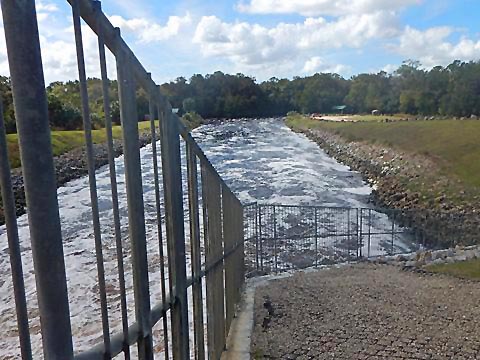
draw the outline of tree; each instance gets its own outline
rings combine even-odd
[[[196,111],[196,103],[195,98],[190,97],[185,99],[184,99],[182,103],[182,108],[185,113],[194,112]]]
[[[5,128],[7,133],[12,133],[16,131],[16,125],[14,111],[13,98],[11,86],[10,78],[5,76],[0,76],[0,94],[2,102],[3,108],[3,113]]]

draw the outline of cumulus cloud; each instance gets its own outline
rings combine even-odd
[[[38,2],[36,5],[37,14],[39,12],[55,12],[59,10],[57,5],[52,3],[50,3]]]
[[[109,17],[109,19],[113,25],[119,27],[124,32],[134,34],[141,43],[148,43],[160,41],[164,41],[176,36],[184,29],[192,23],[192,18],[188,12],[184,17],[174,16],[170,16],[164,26],[144,18],[138,18],[126,19],[121,16],[116,15]]]
[[[448,26],[431,28],[424,31],[412,28],[407,26],[399,38],[398,44],[394,44],[390,45],[390,49],[406,58],[411,58],[420,61],[425,67],[429,68],[438,65],[446,65],[455,60],[460,60],[467,61],[480,59],[480,40],[476,41],[463,36],[458,42],[449,41],[448,38],[457,31],[453,28]]]
[[[397,64],[387,64],[380,70],[389,74],[394,73],[399,67],[399,65]]]
[[[64,15],[56,5],[45,3],[36,4],[42,60],[44,72],[45,81],[47,85],[53,81],[62,81],[78,79],[78,72],[75,41],[74,34],[73,25],[70,19],[66,23]],[[100,67],[99,62],[97,37],[91,29],[86,25],[82,25],[82,33],[86,70],[88,77],[100,77]],[[10,74],[9,69],[3,25],[0,21],[0,74],[5,75]],[[107,58],[108,73],[110,78],[116,78],[116,67],[115,60],[108,50],[106,50]]]
[[[150,13],[127,12],[109,17],[113,24],[120,27],[127,40],[134,40],[136,51],[139,55],[148,50],[148,56],[160,55],[161,65],[156,62],[148,64],[165,78],[196,72],[204,73],[219,69],[230,73],[241,72],[263,79],[273,76],[283,77],[320,72],[331,72],[347,75],[351,75],[354,60],[347,64],[335,63],[335,54],[340,51],[343,55],[360,53],[365,49],[375,48],[375,57],[387,50],[396,55],[394,59],[389,58],[388,62],[399,63],[404,59],[418,59],[427,67],[447,64],[456,59],[468,61],[480,59],[480,41],[478,37],[459,37],[459,29],[447,26],[420,30],[403,24],[398,12],[404,8],[418,4],[422,0],[283,0],[238,0],[237,9],[246,13],[265,14],[300,14],[305,17],[299,21],[280,22],[270,25],[254,22],[244,15],[244,21],[227,21],[216,16],[202,16],[186,12],[183,16],[171,16],[161,22],[153,21]],[[36,3],[41,39],[41,44],[46,82],[78,78],[74,38],[69,5],[61,7],[45,0]],[[86,62],[88,76],[99,76],[97,38],[85,24],[83,28]],[[8,74],[6,47],[0,17],[0,74]],[[108,62],[110,77],[115,77],[115,60],[110,55]],[[393,65],[387,65],[383,69],[389,72],[397,68]],[[375,60],[373,66],[380,70],[384,65]],[[203,54],[201,58],[190,55]],[[366,71],[356,67],[354,71]],[[160,41],[162,46],[153,46]]]
[[[46,82],[48,84],[52,81],[62,81],[78,79],[78,71],[73,26],[69,26],[63,29],[64,38],[56,38],[49,36],[42,35],[42,32],[40,28],[40,42]],[[100,77],[100,71],[97,36],[87,25],[82,25],[82,36],[87,77]],[[116,64],[113,55],[106,49],[107,61],[107,70],[109,78],[116,78]]]
[[[321,15],[334,16],[341,16],[349,14],[364,14],[381,11],[396,11],[412,5],[420,4],[422,0],[323,0],[249,0],[248,2],[242,1],[236,4],[237,11],[256,14],[299,14],[305,16],[317,16]]]
[[[233,61],[249,65],[274,62],[284,59],[294,58],[307,55],[312,51],[319,51],[344,47],[359,48],[371,39],[378,38],[390,38],[400,33],[399,25],[393,15],[377,13],[346,16],[334,21],[328,21],[322,17],[314,18],[307,18],[301,23],[280,23],[273,27],[266,27],[245,22],[227,23],[214,16],[204,16],[197,25],[193,42],[199,45],[204,56],[220,56],[229,58]]]
[[[333,73],[340,74],[345,73],[351,71],[351,69],[349,66],[342,64],[332,64],[326,61],[321,57],[317,56],[313,56],[305,62],[303,69],[303,73],[307,75],[311,75],[317,73]]]

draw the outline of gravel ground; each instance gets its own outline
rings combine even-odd
[[[255,323],[251,346],[252,358],[257,359],[472,359],[480,359],[480,282],[463,280],[448,276],[421,274],[403,270],[391,265],[360,264],[347,267],[304,273],[300,272],[288,278],[270,281],[267,285],[257,288],[255,296]]]

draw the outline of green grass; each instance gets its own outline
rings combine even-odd
[[[480,279],[480,260],[478,259],[473,260],[455,263],[447,264],[429,265],[426,269],[434,273],[446,274],[468,279]]]
[[[76,148],[84,146],[85,142],[83,130],[75,130],[71,131],[51,131],[52,149],[55,156],[60,155]],[[18,139],[18,134],[7,134],[7,140],[10,163],[12,168],[16,168],[21,166]],[[93,143],[101,143],[106,142],[106,134],[105,129],[92,130]],[[150,122],[148,121],[138,123],[140,133],[141,132],[149,131],[150,127]],[[115,139],[121,139],[121,126],[113,126],[113,135]]]
[[[464,184],[480,188],[480,120],[464,120],[460,121],[452,120],[417,121],[385,123],[379,122],[359,122],[355,123],[347,122],[323,122],[296,115],[287,118],[287,124],[294,129],[320,128],[329,130],[341,136],[349,141],[357,141],[380,144],[410,152],[425,155],[435,160],[445,174],[452,175],[461,180]]]
[[[345,119],[357,121],[381,121],[386,119],[391,120],[399,120],[409,118],[413,118],[413,116],[404,114],[385,115],[381,115],[377,116],[369,114],[364,114],[366,115],[328,115],[330,116],[334,116],[339,118],[340,119]]]

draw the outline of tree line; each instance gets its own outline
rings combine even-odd
[[[397,70],[390,74],[383,72],[357,75],[346,79],[337,74],[325,73],[318,73],[312,76],[289,79],[272,78],[258,84],[254,78],[242,74],[230,75],[219,71],[204,76],[199,74],[194,75],[188,80],[182,76],[161,86],[161,91],[180,113],[195,112],[205,118],[225,118],[270,116],[283,115],[290,111],[297,111],[303,113],[332,113],[335,106],[346,105],[346,111],[350,113],[368,113],[375,109],[387,114],[400,113],[426,115],[463,116],[480,115],[480,62],[467,62],[455,61],[446,67],[438,66],[426,71],[417,61],[405,61]],[[52,82],[47,88],[49,118],[52,128],[69,130],[82,128],[81,101],[78,81]],[[92,78],[87,81],[92,122],[94,128],[102,127],[104,116],[102,90],[102,85],[99,79]],[[3,109],[7,132],[15,132],[15,123],[10,79],[0,75],[0,90],[3,101]],[[120,116],[117,81],[113,80],[109,83],[112,121],[120,123]],[[140,87],[137,91],[137,103],[139,120],[143,120],[148,112],[148,96]]]
[[[78,130],[83,128],[83,120],[81,110],[80,84],[78,80],[62,82],[58,81],[52,83],[46,88],[48,104],[48,110],[50,126],[54,130]],[[88,78],[87,85],[89,100],[90,117],[93,129],[98,129],[104,127],[104,111],[102,87],[102,83],[100,79],[94,78]],[[16,132],[16,128],[10,78],[4,76],[0,76],[0,93],[2,97],[3,103],[4,120],[7,133],[12,133]],[[120,124],[120,110],[118,94],[118,84],[116,80],[109,81],[110,109],[110,113],[113,123]],[[138,120],[143,120],[149,111],[148,97],[144,89],[138,88],[136,93],[137,95],[137,111],[139,115]]]
[[[438,66],[428,70],[423,69],[420,63],[415,61],[405,61],[397,70],[390,74],[383,71],[375,74],[360,74],[346,79],[337,74],[321,73],[306,77],[296,77],[291,80],[272,78],[259,84],[254,79],[241,74],[229,75],[218,72],[204,76],[200,75],[193,75],[189,81],[182,77],[163,85],[162,90],[175,107],[185,112],[195,111],[205,118],[240,117],[283,115],[290,111],[305,113],[333,113],[336,106],[347,105],[346,111],[350,113],[368,113],[375,109],[387,114],[399,113],[427,115],[461,116],[480,115],[480,62],[466,62],[456,61],[446,67]]]

